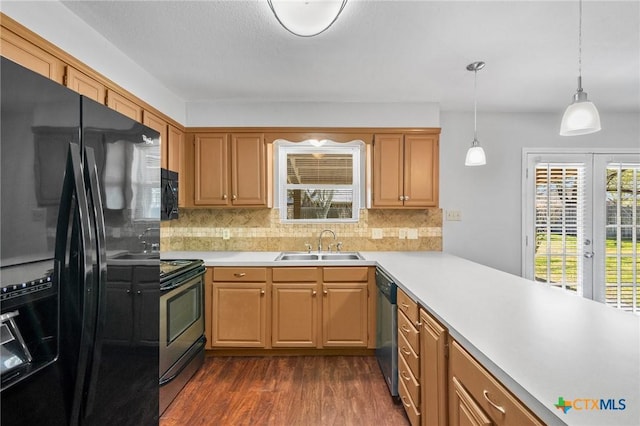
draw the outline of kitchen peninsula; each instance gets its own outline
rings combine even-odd
[[[546,285],[537,283],[441,252],[361,252],[365,260],[323,262],[313,261],[275,261],[278,252],[176,252],[161,253],[164,258],[202,258],[208,267],[234,266],[259,266],[264,267],[348,265],[378,266],[391,275],[400,288],[448,329],[449,335],[538,417],[547,424],[615,425],[635,425],[640,417],[640,320],[637,316],[610,308],[602,304],[584,299]],[[575,408],[566,412],[556,407],[561,397],[564,401],[581,400],[604,400],[608,408],[595,410],[576,404]]]

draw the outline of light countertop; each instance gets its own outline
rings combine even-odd
[[[640,317],[576,296],[565,291],[532,281],[441,252],[360,252],[366,260],[322,262],[274,261],[280,252],[162,252],[162,258],[202,258],[207,266],[377,265],[390,274],[399,286],[440,321],[454,338],[547,424],[606,425],[640,425]],[[581,399],[616,401],[615,408],[622,408],[618,401],[624,398],[625,410],[579,410],[581,404],[565,413],[554,406],[560,396],[566,401]]]

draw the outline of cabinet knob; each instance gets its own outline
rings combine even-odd
[[[399,199],[400,201],[404,201],[404,196],[400,196]]]
[[[265,290],[261,290],[260,293],[261,295],[265,295]]]
[[[312,292],[312,296],[314,296],[315,297],[317,293],[316,290],[313,290]]]
[[[323,292],[324,295],[327,295],[328,293],[327,289],[326,291],[325,289]]]
[[[227,195],[228,194],[223,194],[222,197],[223,200],[226,200],[228,198]]]
[[[237,195],[233,194],[235,195],[232,195],[232,200],[236,200],[237,199]]]
[[[409,196],[405,196],[404,199],[404,201],[409,201]]]
[[[139,290],[137,291],[136,292],[137,295],[141,295],[141,291]]]

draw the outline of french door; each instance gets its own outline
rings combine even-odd
[[[523,156],[523,276],[559,287],[584,297],[596,300],[620,309],[640,314],[640,153],[572,152],[562,153],[556,152],[526,151]]]

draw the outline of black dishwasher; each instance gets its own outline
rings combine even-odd
[[[376,335],[376,357],[388,386],[392,397],[398,398],[398,363],[397,340],[397,286],[391,277],[379,268],[376,268],[377,302]]]

